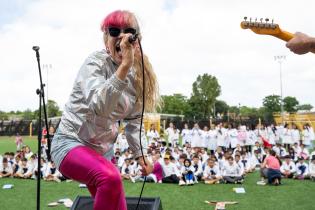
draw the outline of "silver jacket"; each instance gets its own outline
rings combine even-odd
[[[135,157],[141,156],[139,136],[141,115],[141,106],[136,103],[136,92],[134,84],[134,78],[135,74],[134,69],[130,69],[125,81],[118,79],[115,73],[118,67],[106,52],[103,50],[91,54],[85,61],[80,70],[74,83],[73,90],[65,107],[58,131],[59,134],[67,136],[76,139],[85,145],[90,146],[98,152],[103,155],[111,150],[118,134],[118,121],[122,120],[126,121],[125,132],[129,146],[134,153]],[[142,129],[142,142],[146,140],[144,133],[144,129]],[[146,148],[143,148],[144,153],[146,153]]]

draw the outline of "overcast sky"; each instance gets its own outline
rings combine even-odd
[[[55,100],[62,109],[69,96],[76,74],[86,57],[91,53],[104,47],[100,27],[101,20],[110,12],[117,9],[126,9],[135,13],[139,20],[142,29],[144,50],[151,60],[157,75],[159,82],[161,94],[181,93],[189,97],[192,89],[192,84],[198,75],[206,73],[216,76],[222,89],[221,100],[225,100],[230,105],[244,105],[258,107],[262,105],[262,99],[266,96],[272,94],[280,94],[279,64],[274,60],[274,55],[286,55],[286,59],[283,63],[283,90],[284,96],[294,96],[302,103],[309,103],[315,106],[315,54],[309,54],[301,56],[292,54],[285,46],[284,42],[273,37],[257,35],[248,30],[242,30],[239,25],[244,16],[253,17],[274,18],[281,28],[290,32],[300,31],[315,35],[314,14],[315,1],[301,0],[297,1],[281,0],[276,1],[268,0],[263,1],[249,0],[238,1],[234,0],[183,0],[179,1],[165,0],[140,0],[134,1],[110,0],[0,0],[0,110],[8,111],[13,110],[37,109],[38,103],[38,98],[35,91],[39,84],[38,72],[35,53],[32,49],[32,45],[40,45],[41,64],[51,64],[52,68],[48,70],[48,98]],[[47,83],[47,68],[43,68],[43,79]]]

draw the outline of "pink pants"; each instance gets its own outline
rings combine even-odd
[[[72,149],[66,156],[62,162],[60,168],[61,173],[65,176],[80,182],[86,184],[91,194],[94,199],[94,210],[127,210],[125,196],[121,178],[118,169],[108,160],[92,149],[86,146],[79,146]]]

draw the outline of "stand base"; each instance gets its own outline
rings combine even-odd
[[[140,203],[139,206],[138,210],[163,210],[161,201],[159,197],[154,197],[156,198],[142,198]],[[92,198],[88,196],[77,196],[75,200],[71,209],[72,210],[93,210],[93,204],[94,202]],[[128,197],[126,198],[127,204],[127,209],[130,210],[136,210],[138,199],[138,197]]]

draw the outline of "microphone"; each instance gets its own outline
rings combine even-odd
[[[32,48],[34,51],[38,51],[40,49],[39,46],[34,46]]]
[[[138,34],[134,34],[136,35],[132,35],[128,37],[128,40],[130,44],[134,43],[137,39],[138,38]]]

